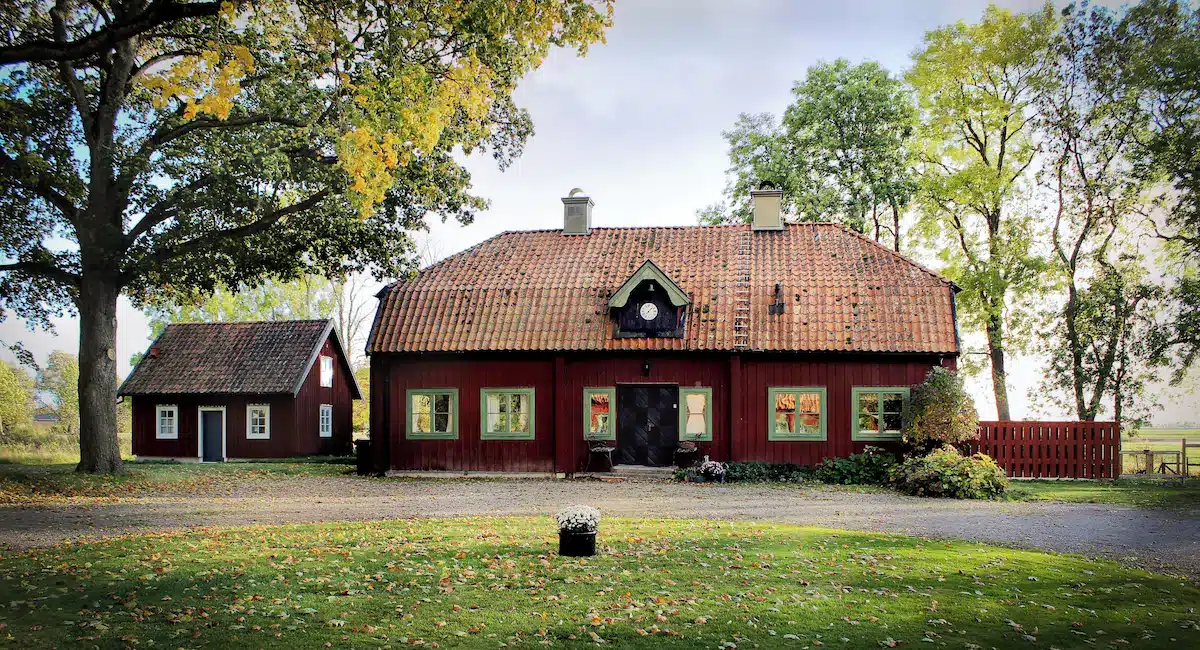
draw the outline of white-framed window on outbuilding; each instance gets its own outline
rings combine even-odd
[[[332,437],[333,425],[333,406],[330,404],[321,404],[319,415],[319,437],[326,438]]]
[[[247,439],[270,439],[270,406],[267,404],[249,404],[247,407],[247,413],[246,418],[247,428],[246,435]]]
[[[320,387],[332,387],[334,374],[334,361],[333,357],[325,356],[320,356]]]
[[[178,409],[177,405],[157,405],[156,410],[156,439],[178,439],[178,431],[179,427],[178,416]]]

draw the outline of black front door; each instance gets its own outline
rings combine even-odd
[[[667,466],[672,465],[674,452],[678,444],[678,385],[619,385],[617,389],[617,412],[618,416],[616,464],[652,466]]]
[[[201,413],[201,433],[202,459],[206,462],[219,462],[224,460],[223,455],[223,420],[222,411],[204,410]]]

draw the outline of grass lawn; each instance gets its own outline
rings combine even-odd
[[[330,476],[341,475],[353,469],[352,458],[309,458],[283,461],[208,464],[126,461],[126,473],[119,475],[89,475],[75,473],[73,464],[21,464],[0,462],[0,504],[36,505],[40,503],[50,504],[80,499],[107,500],[155,494],[187,494],[200,489],[219,489],[223,483],[231,483],[235,480],[295,476]]]
[[[1134,478],[1111,481],[1059,481],[1045,480],[1011,481],[1010,497],[1019,500],[1039,500],[1084,503],[1120,504],[1141,507],[1176,508],[1200,508],[1200,479],[1193,478],[1184,482],[1174,478],[1158,479],[1138,479]]]
[[[24,649],[59,646],[186,648],[426,647],[591,646],[603,640],[617,647],[920,647],[924,642],[956,648],[1023,647],[1112,647],[1175,648],[1200,646],[1200,589],[1183,581],[1077,557],[895,536],[762,524],[675,520],[606,520],[602,525],[603,555],[581,560],[557,557],[553,522],[546,518],[415,520],[194,531],[144,536],[18,554],[0,559],[0,639]]]

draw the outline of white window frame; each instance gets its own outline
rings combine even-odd
[[[271,409],[269,404],[263,404],[248,404],[246,408],[246,438],[250,440],[266,440],[270,439],[271,421],[270,413]],[[253,418],[252,414],[254,410],[259,410],[263,411],[265,422],[264,432],[260,434],[253,431]]]
[[[321,404],[319,408],[319,428],[318,433],[320,438],[331,438],[333,431],[333,404]],[[326,413],[329,416],[326,418]]]
[[[330,356],[321,355],[319,359],[320,387],[332,387],[334,374],[334,359]]]
[[[156,405],[156,439],[163,440],[177,440],[179,435],[179,410],[177,405],[164,405]],[[173,431],[168,434],[163,432],[162,421],[162,416],[165,411],[170,411],[172,420]]]

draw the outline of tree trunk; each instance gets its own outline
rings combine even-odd
[[[1078,418],[1083,421],[1089,421],[1094,420],[1094,412],[1090,417],[1085,403],[1084,392],[1086,378],[1084,374],[1083,361],[1083,351],[1077,326],[1078,292],[1073,276],[1068,283],[1068,299],[1064,311],[1067,339],[1071,360],[1071,374],[1073,394]]]
[[[88,277],[86,273],[82,281],[78,304],[80,322],[79,357],[80,459],[77,471],[93,473],[116,473],[124,470],[116,430],[117,414],[116,391],[117,387],[116,358],[116,322],[117,300],[120,292],[117,283],[107,278]]]
[[[996,404],[998,421],[1007,421],[1011,419],[1006,383],[1005,356],[1003,346],[1003,331],[1000,317],[993,316],[988,319],[986,330],[988,342],[994,395]]]

